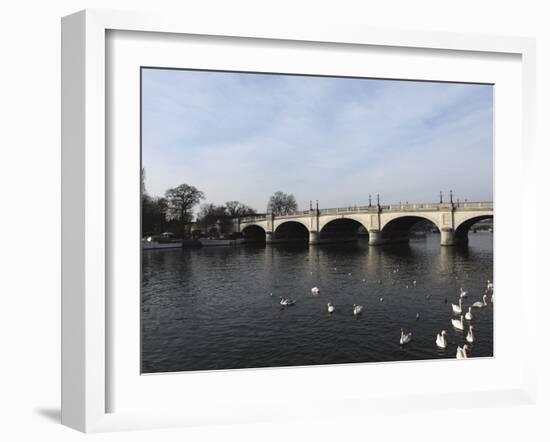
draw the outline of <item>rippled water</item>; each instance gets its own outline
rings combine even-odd
[[[469,291],[466,306],[481,299],[487,279],[493,280],[493,252],[492,233],[470,234],[470,243],[467,248],[439,247],[439,235],[433,234],[424,239],[411,241],[408,246],[369,247],[365,241],[318,246],[296,245],[215,247],[144,251],[142,255],[142,373],[261,367],[446,358],[455,358],[457,344],[465,344],[465,334],[455,331],[451,325],[451,302],[457,303],[460,286]],[[474,310],[473,326],[476,338],[470,357],[493,356],[493,303],[487,307]],[[445,351],[438,350],[435,344],[436,332],[447,329],[449,344]],[[399,345],[400,327],[413,333],[413,341],[403,347]],[[297,300],[294,306],[284,308],[279,305],[279,295]],[[362,316],[353,317],[353,303],[365,306]],[[327,313],[326,302],[334,303],[335,313]],[[320,287],[320,294],[315,296],[310,293],[313,286]]]

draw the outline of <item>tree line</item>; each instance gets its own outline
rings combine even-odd
[[[194,186],[186,184],[181,184],[165,191],[164,197],[152,197],[147,193],[145,185],[145,169],[141,170],[141,186],[142,236],[148,236],[159,235],[165,232],[170,232],[181,237],[187,237],[193,235],[209,234],[213,232],[220,233],[226,231],[233,219],[257,214],[253,208],[238,201],[228,201],[224,204],[220,205],[209,203],[200,205],[194,222],[194,210],[205,198],[205,194]],[[292,194],[288,194],[278,191],[270,197],[267,206],[267,213],[286,214],[297,210],[298,206],[295,198]]]

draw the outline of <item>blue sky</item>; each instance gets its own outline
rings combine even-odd
[[[457,198],[478,201],[492,200],[493,176],[493,86],[427,82],[171,70],[144,69],[142,79],[142,158],[146,173],[146,188],[151,195],[161,196],[167,188],[184,183],[194,185],[205,193],[207,202],[221,204],[229,200],[238,200],[264,212],[269,195],[278,190],[295,195],[300,208],[307,209],[310,200],[318,200],[321,208],[368,204],[368,195],[380,193],[383,203],[438,201],[439,190],[453,190]]]

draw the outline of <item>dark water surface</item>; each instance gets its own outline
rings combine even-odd
[[[455,358],[457,345],[464,345],[466,332],[456,332],[451,324],[451,302],[457,303],[460,286],[468,291],[465,307],[481,299],[487,280],[493,280],[493,248],[492,233],[471,234],[468,247],[439,247],[439,234],[431,234],[425,239],[411,241],[408,246],[369,247],[365,241],[317,246],[295,245],[212,247],[142,251],[142,373],[280,366],[448,358]],[[476,340],[470,357],[493,356],[493,304],[489,302],[489,307],[474,310],[473,326]],[[449,345],[445,351],[437,350],[434,336],[443,329],[447,329]],[[399,345],[400,327],[413,333],[413,341],[403,347]],[[297,300],[294,306],[284,308],[279,305],[279,295]],[[362,316],[353,317],[353,303],[365,306]],[[335,313],[327,313],[326,302],[334,303]],[[320,287],[320,294],[315,296],[310,293],[313,286]]]

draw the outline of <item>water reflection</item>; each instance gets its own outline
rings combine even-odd
[[[439,247],[439,235],[430,235],[425,239],[411,241],[407,246],[369,247],[365,239],[357,242],[314,246],[299,244],[282,244],[262,246],[222,247],[143,251],[142,304],[142,371],[151,372],[403,360],[455,357],[457,345],[464,343],[464,335],[451,327],[451,302],[457,302],[460,286],[470,291],[469,302],[479,299],[488,279],[492,279],[492,234],[473,234],[468,247]],[[477,335],[471,356],[492,356],[493,326],[492,303],[487,308],[477,311],[473,321]],[[443,329],[447,329],[449,345],[443,352],[435,347],[435,335]],[[413,341],[403,347],[399,345],[400,327],[413,332]],[[279,295],[296,299],[296,305],[286,308],[279,306]],[[362,304],[365,309],[361,316],[353,316],[353,304]],[[329,301],[336,307],[334,313],[328,314],[326,306]],[[320,295],[313,296],[310,289],[315,286],[320,287]]]

